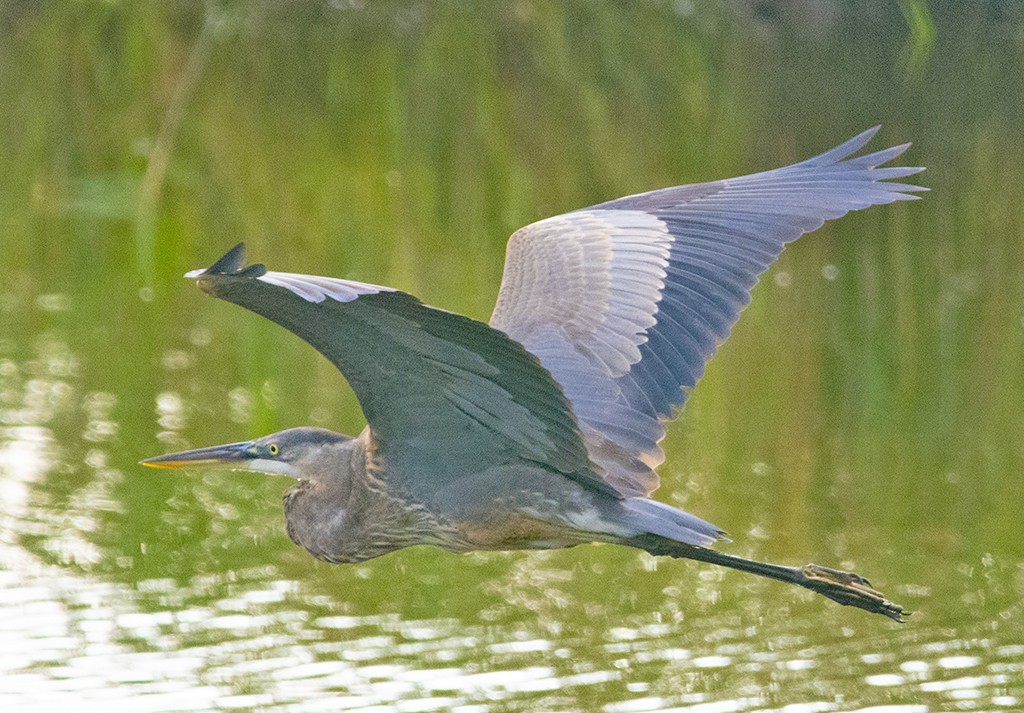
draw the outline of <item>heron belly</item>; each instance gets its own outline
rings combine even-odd
[[[614,517],[619,501],[601,492],[595,492],[560,474],[523,464],[492,468],[459,481],[458,486],[438,493],[436,499],[428,505],[449,528],[458,532],[459,545],[447,547],[459,551],[561,548],[596,541],[613,541],[637,534],[636,530],[623,525],[621,519]]]
[[[448,547],[457,551],[484,550],[553,549],[568,547],[602,538],[589,536],[587,532],[572,526],[543,519],[537,514],[525,511],[502,514],[500,518],[462,523],[459,529],[462,536],[460,546]]]

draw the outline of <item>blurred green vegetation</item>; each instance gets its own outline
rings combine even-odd
[[[527,222],[628,193],[772,168],[822,151],[874,124],[884,125],[874,147],[914,141],[903,162],[929,167],[918,179],[933,190],[920,202],[875,208],[843,219],[790,248],[768,278],[668,436],[662,496],[732,531],[739,553],[872,565],[884,581],[922,584],[944,603],[932,616],[951,623],[973,616],[948,571],[994,553],[1010,566],[1024,557],[1017,521],[1024,456],[1024,13],[1019,2],[588,2],[384,2],[25,2],[0,4],[0,349],[3,425],[39,424],[53,431],[60,456],[40,488],[39,506],[57,512],[79,506],[102,472],[89,458],[117,471],[93,513],[103,524],[87,536],[101,547],[99,567],[128,579],[227,570],[282,560],[295,577],[312,566],[283,536],[276,481],[170,478],[137,472],[134,462],[173,444],[229,441],[307,422],[355,433],[362,425],[356,402],[333,370],[296,339],[232,307],[207,300],[179,277],[245,239],[253,258],[283,270],[349,277],[404,288],[433,304],[486,319],[499,283],[506,237]],[[389,582],[397,603],[419,612],[452,598],[450,589]],[[112,393],[116,436],[89,436],[88,396]],[[26,410],[20,400],[36,381],[64,383],[71,390],[45,410]],[[409,567],[422,575],[451,561],[418,552],[381,565],[380,578]],[[326,591],[356,575],[316,565]],[[174,418],[158,424],[160,395],[181,399]],[[1021,596],[1011,571],[993,607]],[[351,593],[364,608],[383,607],[372,588]],[[480,582],[504,568],[474,560]]]

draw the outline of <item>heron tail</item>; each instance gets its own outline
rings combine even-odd
[[[760,562],[727,554],[702,546],[689,544],[653,534],[644,534],[624,539],[623,543],[646,551],[653,555],[702,561],[774,579],[803,587],[844,605],[852,606],[885,616],[903,624],[908,613],[904,611],[903,607],[890,601],[880,592],[872,588],[869,581],[857,574],[829,568],[814,564],[808,564],[801,567],[792,567]]]
[[[636,532],[646,533],[663,538],[668,542],[681,543],[698,546],[708,546],[719,540],[729,541],[724,531],[712,524],[692,514],[658,501],[643,497],[629,497],[617,502],[623,511],[624,522]]]

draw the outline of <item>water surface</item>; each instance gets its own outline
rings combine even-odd
[[[607,4],[306,3],[209,6],[108,3],[26,5],[0,13],[0,115],[6,128],[0,157],[0,706],[7,711],[151,711],[656,711],[980,711],[1024,709],[1024,545],[1019,534],[1024,416],[1024,157],[1020,11],[1012,3],[966,6],[908,1],[868,11],[862,4]],[[244,439],[301,423],[359,432],[359,407],[334,369],[296,338],[246,312],[208,299],[181,277],[243,239],[273,269],[324,274],[394,285],[442,307],[486,319],[497,290],[506,236],[531,220],[639,190],[765,169],[810,156],[878,122],[884,125],[877,145],[915,141],[904,161],[928,167],[926,199],[849,216],[787,250],[669,432],[659,496],[729,530],[734,554],[797,564],[809,561],[857,570],[916,614],[902,626],[769,581],[606,545],[555,552],[454,555],[419,547],[349,568],[318,563],[286,539],[279,501],[287,481],[250,474],[155,472],[136,461],[168,450]]]

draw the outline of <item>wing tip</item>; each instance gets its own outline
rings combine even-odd
[[[881,129],[881,124],[877,124],[827,151],[801,163],[838,163],[848,158],[868,144]]]
[[[854,140],[862,139],[865,144],[869,141],[880,131],[882,127],[881,122],[871,127],[857,135]]]
[[[246,246],[244,242],[239,242],[208,268],[202,268],[186,272],[185,277],[191,279],[197,279],[204,276],[221,275],[228,275],[238,277],[260,277],[267,272],[265,265],[257,263],[244,267],[245,260]]]
[[[918,166],[909,166],[905,167],[901,167],[904,172],[901,178],[921,173],[927,169],[926,167]]]
[[[845,141],[829,150],[793,165],[794,166],[816,166],[845,164],[854,165],[870,168],[876,168],[900,156],[912,146],[912,142],[907,142],[859,156],[853,156],[868,144],[881,129],[881,124],[877,124]],[[926,170],[922,167],[916,167],[915,173]]]

